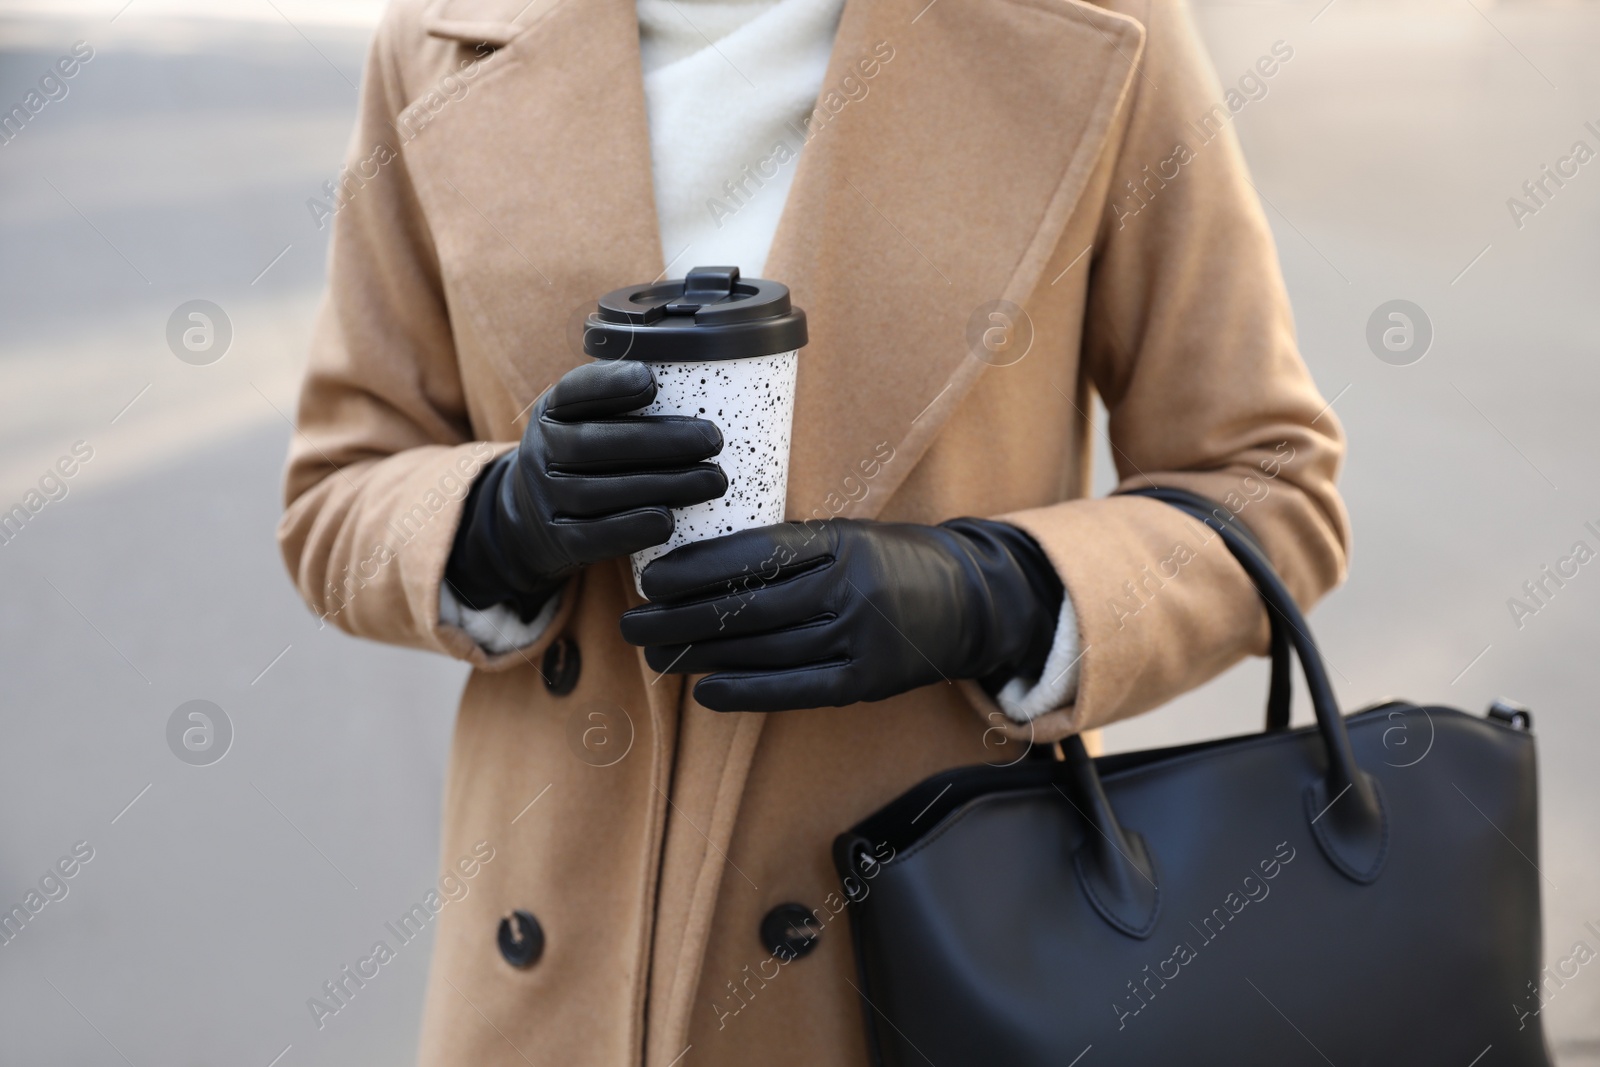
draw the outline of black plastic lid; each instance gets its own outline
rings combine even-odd
[[[606,294],[586,320],[583,343],[586,354],[603,359],[629,359],[654,362],[724,360],[777,354],[800,349],[808,340],[805,313],[791,305],[789,289],[781,283],[759,279],[741,279],[737,266],[713,266],[692,268],[686,278],[647,285],[626,287]]]

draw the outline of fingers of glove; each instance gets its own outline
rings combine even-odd
[[[723,439],[720,429],[710,420],[681,416],[641,416],[567,423],[546,417],[541,428],[545,443],[544,456],[548,469],[572,472],[623,472],[683,467],[709,459],[722,451]]]
[[[665,542],[671,536],[674,526],[671,514],[664,508],[642,508],[595,519],[582,520],[556,519],[549,524],[549,530],[568,558],[579,565],[622,557]]]
[[[727,491],[727,478],[719,466],[707,463],[680,470],[618,474],[596,474],[584,475],[553,473],[545,479],[546,493],[554,515],[560,518],[590,518],[647,507],[685,507],[718,498]]]
[[[845,636],[828,615],[815,620],[772,633],[708,640],[687,644],[648,646],[645,651],[646,664],[659,673],[703,673],[715,671],[768,671],[794,668],[843,657],[846,650]]]
[[[545,417],[562,421],[578,421],[618,415],[644,407],[654,399],[657,389],[649,366],[636,361],[612,360],[588,363],[569,371],[557,382],[540,406]]]
[[[726,672],[709,675],[694,686],[694,697],[703,706],[714,711],[772,712],[813,708],[842,706],[857,702],[854,664],[849,661],[840,661],[790,670],[767,672]]]
[[[825,568],[775,582],[763,582],[759,575],[751,573],[732,579],[721,586],[722,595],[692,601],[635,608],[622,615],[622,632],[625,640],[637,645],[682,645],[764,633],[796,627],[824,615],[837,613],[836,578]],[[651,589],[647,581],[644,589],[648,595]]]
[[[790,576],[810,570],[834,558],[839,533],[831,524],[784,523],[742,531],[682,546],[652,562],[641,577],[645,595],[654,602],[668,602],[689,598],[716,597],[737,582],[743,589],[780,583]]]

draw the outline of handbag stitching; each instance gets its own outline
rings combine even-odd
[[[1024,789],[995,791],[975,797],[965,803],[927,834],[900,852],[891,863],[910,858],[935,841],[952,827],[968,816],[975,807],[989,802],[1049,792],[1045,787],[1031,787]],[[1212,750],[1205,750],[1173,759],[1130,769],[1103,777],[1103,781],[1130,781],[1162,769],[1181,766],[1208,756]],[[1241,742],[1239,748],[1268,744],[1282,744],[1302,737],[1302,730],[1287,734],[1257,734]],[[1302,728],[1308,731],[1315,727]]]
[[[1102,781],[1107,782],[1135,780],[1149,773],[1201,760],[1215,752],[1216,748],[1208,748],[1203,750],[1166,760],[1151,763],[1102,776]],[[1318,731],[1318,727],[1314,724],[1284,733],[1258,733],[1238,742],[1232,747],[1233,751],[1270,743],[1287,743]],[[1363,711],[1344,719],[1347,731],[1356,727],[1365,727],[1374,720],[1361,721],[1367,712]],[[1479,721],[1474,717],[1454,708],[1430,707],[1428,711],[1436,713],[1449,713],[1470,721]],[[1400,706],[1416,711],[1421,706],[1405,703]],[[1384,710],[1393,710],[1394,705],[1384,705]]]
[[[1001,800],[1045,794],[1048,790],[1043,787],[1031,787],[1026,789],[998,790],[972,798],[948,816],[926,835],[900,851],[893,860],[883,862],[885,867],[913,857],[967,817],[980,805]],[[1202,760],[1214,753],[1215,749],[1206,749],[1168,760],[1128,769],[1102,777],[1105,782],[1135,781],[1150,774]],[[1277,734],[1262,733],[1240,740],[1235,750],[1275,744],[1286,744],[1316,730],[1315,726],[1308,726],[1289,733]],[[1428,706],[1429,712],[1446,718],[1451,717],[1476,723],[1479,719],[1458,709],[1441,706]],[[1378,719],[1360,720],[1373,709],[1366,709],[1346,719],[1347,729],[1364,728]],[[1396,705],[1417,710],[1421,705],[1398,701],[1382,705],[1382,709],[1392,710]],[[1386,817],[1384,851],[1386,857],[1388,823]]]
[[[1160,880],[1154,855],[1146,847],[1146,856],[1156,877],[1153,881],[1156,895],[1156,902],[1149,923],[1142,927],[1135,927],[1115,916],[1100,896],[1096,894],[1089,879],[1083,875],[1079,853],[1075,851],[1073,860],[1079,883],[1089,897],[1096,911],[1117,929],[1141,940],[1147,938],[1154,929],[1159,919],[1161,895]],[[899,853],[892,862],[909,860],[963,821],[984,802],[1024,797],[1032,795],[1045,796],[1050,790],[1037,788],[1001,793],[975,798],[949,817],[925,837],[909,848]]]
[[[1092,881],[1085,874],[1082,858],[1082,847],[1075,851],[1073,859],[1075,873],[1080,886],[1088,897],[1095,910],[1109,923],[1121,932],[1140,940],[1147,939],[1153,931],[1159,920],[1161,908],[1161,893],[1159,872],[1156,867],[1154,856],[1146,844],[1145,854],[1154,876],[1151,880],[1155,893],[1155,903],[1148,922],[1143,927],[1134,927],[1116,915],[1095,891]]]
[[[1382,829],[1379,848],[1370,871],[1359,871],[1339,854],[1322,827],[1318,826],[1315,817],[1311,823],[1311,829],[1325,857],[1343,874],[1362,885],[1369,885],[1376,881],[1385,865],[1390,834],[1390,821],[1380,782],[1374,776],[1366,775],[1373,787],[1382,820]],[[1314,782],[1303,793],[1307,815],[1313,815],[1314,795]]]
[[[1043,795],[1048,791],[1040,787],[995,793],[973,798],[949,816],[925,837],[898,853],[890,863],[895,863],[912,858],[917,853],[941,837],[952,828],[966,818],[979,806],[987,802],[1036,795]]]

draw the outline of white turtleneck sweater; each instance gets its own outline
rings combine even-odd
[[[761,276],[793,180],[803,140],[792,135],[816,105],[821,92],[844,0],[638,0],[641,57],[651,140],[654,188],[667,276],[679,276],[696,265],[737,265],[746,276]],[[1070,596],[1064,596],[1053,645],[1040,680],[1013,679],[999,694],[999,703],[1009,717],[1023,723],[1070,701],[1076,695],[1079,646],[1076,616]],[[554,615],[555,601],[527,625],[503,606],[480,612],[464,608],[445,590],[441,596],[441,618],[464,628],[490,652],[505,652],[535,641]]]
[[[664,261],[673,277],[696,265],[734,264],[747,276],[760,277],[793,179],[801,143],[790,131],[816,107],[844,0],[638,0],[640,43],[652,148],[653,174]],[[785,147],[775,160],[773,150],[780,142]]]

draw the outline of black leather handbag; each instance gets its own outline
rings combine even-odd
[[[849,898],[863,1010],[875,1059],[886,1067],[1086,1067],[1120,1065],[1547,1067],[1552,1063],[1536,1011],[1542,980],[1535,749],[1527,711],[1499,701],[1483,719],[1454,709],[1391,701],[1343,718],[1306,622],[1257,544],[1226,510],[1181,490],[1144,492],[1183,509],[1220,536],[1256,584],[1273,621],[1273,680],[1266,733],[1091,759],[1076,737],[1045,758],[951,770],[924,781],[835,840],[834,858]],[[1288,730],[1290,647],[1300,660],[1317,722]]]

